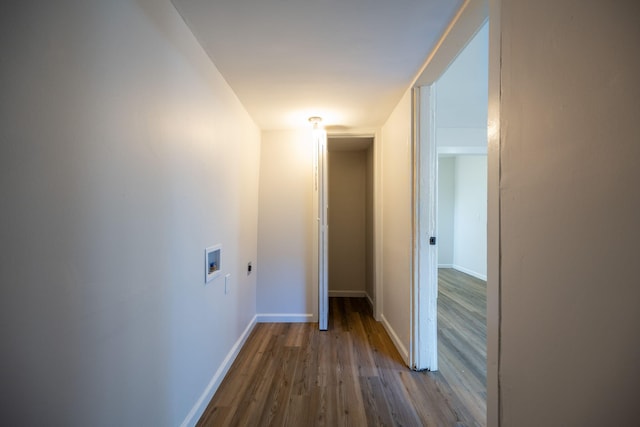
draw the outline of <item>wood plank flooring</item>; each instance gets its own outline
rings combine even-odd
[[[486,425],[486,282],[453,269],[439,269],[438,278],[439,287],[438,310],[438,343],[439,371],[449,384],[454,393],[453,399],[454,405],[463,406],[476,425],[482,426]]]
[[[470,303],[464,299],[458,304],[448,300],[444,304],[442,323],[445,327],[441,333],[442,339],[441,372],[414,372],[407,368],[382,325],[374,320],[367,300],[359,298],[330,298],[329,331],[319,332],[317,323],[297,324],[265,323],[256,325],[242,350],[199,421],[200,426],[484,426],[486,418],[481,406],[486,391],[480,386],[484,369],[478,361],[473,360],[467,369],[467,348],[457,351],[453,344],[461,338],[451,330],[457,322],[474,322],[476,309],[470,306],[473,316],[461,310]],[[455,300],[448,286],[442,286],[444,298]],[[481,353],[483,344],[469,344]],[[464,373],[455,372],[461,365]]]

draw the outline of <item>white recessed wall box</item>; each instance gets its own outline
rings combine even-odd
[[[205,249],[205,283],[208,283],[216,277],[220,275],[221,271],[221,251],[222,245],[218,244]]]

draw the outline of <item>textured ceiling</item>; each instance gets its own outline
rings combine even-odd
[[[461,5],[461,0],[173,0],[174,4],[214,63],[261,129],[287,129],[308,126],[307,117],[314,115],[322,115],[324,125],[336,131],[371,129],[383,124],[424,63],[429,53]]]

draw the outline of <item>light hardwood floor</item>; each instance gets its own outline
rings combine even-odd
[[[469,426],[485,425],[483,363],[477,359],[482,351],[475,352],[467,357],[467,348],[455,349],[455,341],[461,339],[452,329],[457,322],[468,323],[481,311],[470,306],[466,297],[456,303],[455,290],[448,285],[441,286],[443,302],[439,317],[441,323],[440,372],[414,372],[407,368],[381,324],[374,320],[367,300],[356,298],[330,298],[329,331],[320,332],[317,324],[289,324],[267,323],[257,325],[199,421],[200,426]],[[472,347],[483,350],[482,343],[473,343]],[[475,328],[463,334],[479,331]],[[467,315],[467,308],[474,313]]]

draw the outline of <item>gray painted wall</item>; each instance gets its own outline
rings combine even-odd
[[[328,155],[329,215],[329,291],[338,296],[340,292],[364,293],[366,288],[367,222],[367,151],[363,150],[356,151],[329,151]]]
[[[438,265],[442,267],[452,267],[486,281],[487,273],[487,155],[458,155],[449,157],[443,157],[439,159],[438,180]]]
[[[365,212],[366,218],[366,267],[365,290],[368,297],[375,302],[375,252],[374,211],[375,207],[374,203],[375,196],[374,173],[375,175],[374,154],[374,146],[372,145],[366,150],[366,208]]]
[[[576,426],[635,425],[638,421],[638,387],[640,377],[640,283],[638,274],[640,199],[640,121],[640,57],[638,53],[640,4],[629,1],[558,2],[551,0],[503,0],[500,9],[502,32],[501,140],[500,221],[501,269],[500,390],[502,426]]]
[[[453,255],[453,265],[457,269],[486,281],[487,269],[487,157],[483,155],[462,155],[455,157],[455,177]]]
[[[438,232],[437,236],[438,262],[438,266],[449,268],[453,266],[454,221],[455,203],[455,157],[451,156],[447,157],[440,157],[438,165],[438,215],[437,222]]]
[[[0,50],[4,53],[0,70],[0,242],[0,337],[0,417],[4,425],[176,426],[184,421],[255,314],[255,275],[246,276],[246,262],[256,259],[258,178],[260,135],[257,128],[170,3],[166,1],[62,1],[4,5],[0,18]],[[225,296],[221,279],[204,284],[204,248],[217,243],[223,244],[221,269],[232,276],[231,292]]]

